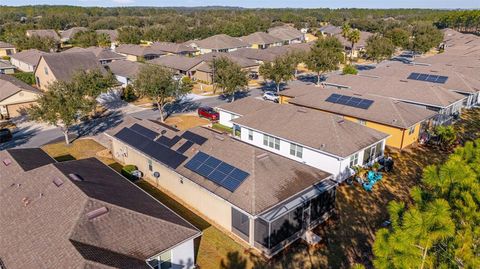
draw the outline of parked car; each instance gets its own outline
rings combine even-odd
[[[199,117],[203,117],[208,119],[212,121],[218,121],[219,119],[219,113],[212,108],[210,107],[202,107],[198,108],[198,113]]]
[[[268,91],[263,94],[263,99],[265,100],[272,101],[276,103],[280,102],[279,101],[279,97],[277,93]]]
[[[11,131],[7,128],[2,128],[4,129],[0,129],[0,143],[6,142],[11,140],[12,139],[12,135]]]

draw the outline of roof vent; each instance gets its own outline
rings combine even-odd
[[[215,135],[215,138],[221,141],[224,141],[225,138],[223,136],[219,135]]]
[[[108,213],[109,212],[108,208],[104,207],[100,207],[100,208],[93,210],[85,214],[89,220],[92,220]]]
[[[396,121],[397,123],[397,119],[396,119],[391,120],[395,123]]]
[[[161,133],[163,135],[167,133],[167,130],[162,130]]]
[[[59,178],[54,178],[53,181],[52,181],[55,186],[58,187],[62,186],[64,182]]]
[[[401,79],[400,82],[409,82],[407,80]]]
[[[30,203],[30,201],[28,197],[24,197],[22,200],[22,201],[24,205],[24,207],[28,206]]]
[[[257,159],[259,160],[263,160],[269,158],[269,154],[267,153],[263,153],[261,154],[256,156]]]
[[[357,93],[353,93],[353,95],[358,96],[362,96],[362,94]]]
[[[3,160],[3,162],[5,166],[9,166],[12,162],[10,158],[7,158]]]
[[[79,175],[74,173],[70,173],[69,175],[68,173],[69,178],[75,181],[84,181],[84,179],[80,176]]]
[[[307,113],[307,110],[304,108],[299,108],[297,111],[301,113]]]
[[[323,142],[320,147],[320,148],[324,148],[326,146]]]
[[[337,123],[341,124],[345,122],[344,119],[341,119],[337,121],[339,122]]]

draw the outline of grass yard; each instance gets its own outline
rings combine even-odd
[[[201,269],[219,268],[226,269],[244,269],[249,268],[262,269],[271,268],[276,269],[299,268],[309,269],[326,268],[349,268],[355,263],[361,263],[371,269],[373,256],[372,247],[376,230],[380,228],[382,223],[388,219],[387,208],[387,203],[393,200],[410,201],[409,192],[413,186],[421,184],[422,169],[428,165],[440,163],[448,157],[448,153],[427,146],[420,146],[401,151],[387,149],[387,154],[394,158],[395,164],[394,171],[385,175],[381,181],[375,184],[372,192],[367,192],[359,185],[343,185],[338,188],[337,199],[337,214],[315,231],[325,239],[319,246],[311,247],[299,240],[268,262],[248,250],[224,233],[175,200],[146,181],[141,181],[136,184],[203,231],[203,235],[197,243],[197,262]],[[44,146],[44,150],[59,161],[85,158],[90,157],[97,157],[105,163],[118,170],[121,166],[113,160],[104,147],[90,139],[80,139],[67,146],[61,143]],[[463,113],[461,120],[455,124],[461,141],[469,140],[480,137],[480,108]]]
[[[187,115],[183,114],[183,115],[169,117],[165,119],[165,123],[176,128],[180,130],[186,130],[194,127],[207,125],[211,122],[207,119],[198,117],[197,115]]]

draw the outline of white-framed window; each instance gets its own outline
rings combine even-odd
[[[362,125],[366,125],[366,121],[361,119],[358,119],[357,122],[358,123]]]
[[[412,135],[415,131],[415,126],[413,126],[409,128],[409,135]]]
[[[359,154],[358,152],[356,153],[350,157],[350,160],[349,167],[353,167],[357,165],[358,165],[358,160]]]
[[[44,71],[45,75],[48,75],[48,68],[46,67],[44,67]]]
[[[153,171],[153,166],[152,161],[150,158],[148,161],[148,167],[149,171]]]
[[[292,143],[290,145],[290,155],[295,156],[299,158],[302,158],[303,156],[303,147],[299,145]]]
[[[250,130],[249,128],[248,133],[248,140],[253,141],[253,130]]]
[[[280,148],[280,140],[271,136],[264,134],[263,143],[264,145],[274,149],[279,150]]]
[[[155,269],[170,269],[172,268],[171,257],[171,251],[168,251],[161,254],[157,257],[153,259],[148,261],[149,265]]]

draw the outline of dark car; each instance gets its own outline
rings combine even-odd
[[[202,107],[198,108],[198,116],[206,118],[212,121],[218,121],[219,119],[219,113],[212,108],[210,107]]]
[[[0,129],[0,143],[6,142],[11,140],[12,138],[12,134],[10,130],[6,128],[2,128],[4,129]]]

